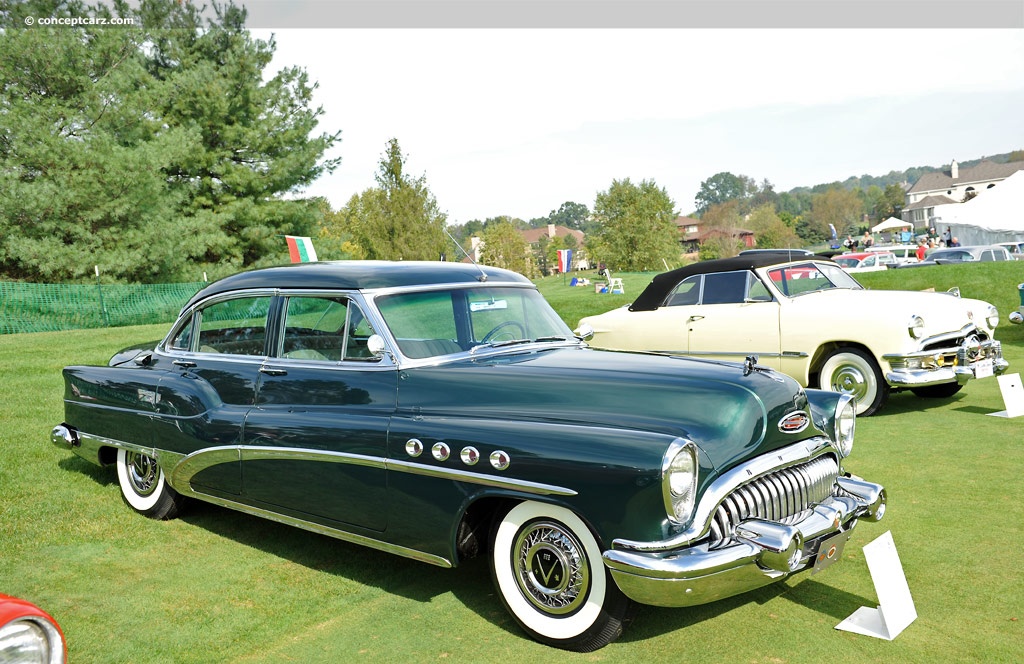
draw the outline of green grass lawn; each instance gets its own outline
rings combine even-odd
[[[49,428],[63,419],[61,369],[65,364],[102,363],[118,348],[163,336],[167,325],[110,329],[0,336],[0,492],[0,591],[34,600],[58,618],[68,638],[71,662],[415,662],[606,661],[807,662],[1010,662],[1019,660],[1024,639],[1024,576],[1019,571],[1024,519],[1021,480],[1024,475],[1024,421],[989,416],[1003,407],[996,380],[975,381],[949,401],[922,401],[909,394],[894,395],[880,415],[860,419],[849,470],[888,487],[890,508],[882,523],[862,523],[847,546],[841,563],[818,575],[804,574],[752,593],[694,609],[642,608],[621,640],[594,654],[559,653],[528,640],[505,613],[492,588],[484,559],[448,571],[194,501],[179,520],[157,523],[137,515],[122,503],[113,469],[99,469],[48,443]],[[888,530],[892,532],[920,616],[893,643],[835,630],[834,626],[861,606],[876,607],[877,598],[861,547]],[[1017,305],[1016,284],[1024,280],[1024,266],[1008,265],[982,275],[944,266],[861,276],[869,287],[944,288],[959,284],[964,294],[996,302],[1004,319]],[[563,285],[559,276],[541,281],[541,289],[571,327],[583,316],[629,303],[654,275],[623,274],[626,294],[609,295]],[[999,334],[1013,372],[1024,366],[1024,328],[1004,324]]]

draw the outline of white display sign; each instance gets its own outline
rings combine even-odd
[[[1011,418],[1024,415],[1024,387],[1022,387],[1020,373],[1003,375],[997,377],[998,382],[1006,410],[990,414],[994,416]]]
[[[861,607],[835,628],[891,641],[917,618],[916,610],[891,533],[888,531],[863,547],[865,557],[879,601],[878,608]]]

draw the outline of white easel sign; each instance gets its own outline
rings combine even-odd
[[[1024,387],[1022,387],[1021,378],[1019,373],[997,376],[998,382],[1006,410],[990,414],[994,416],[1010,418],[1016,417],[1024,415]]]
[[[917,618],[916,610],[891,533],[888,531],[863,547],[865,557],[879,601],[878,608],[861,607],[835,628],[874,637],[891,641]]]

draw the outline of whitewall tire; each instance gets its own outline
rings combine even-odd
[[[819,380],[819,388],[848,394],[856,398],[857,416],[869,416],[882,407],[888,398],[890,389],[873,358],[863,351],[849,347],[843,347],[833,352],[825,361],[821,368]]]
[[[167,484],[162,470],[154,459],[146,455],[121,448],[117,452],[117,474],[122,495],[126,503],[136,511],[148,517],[156,519],[170,519],[176,516],[183,498]]]
[[[574,513],[562,507],[529,501],[516,504],[496,525],[492,533],[490,557],[492,576],[503,603],[522,628],[538,641],[563,649],[586,652],[603,647],[618,637],[629,619],[630,602],[615,585],[603,564],[599,546],[585,523]]]

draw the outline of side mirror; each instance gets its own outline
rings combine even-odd
[[[386,350],[386,345],[383,338],[377,334],[372,334],[367,340],[367,348],[371,355],[379,358],[383,356]]]
[[[959,287],[952,287],[946,292],[956,297],[961,297],[961,293]]]

